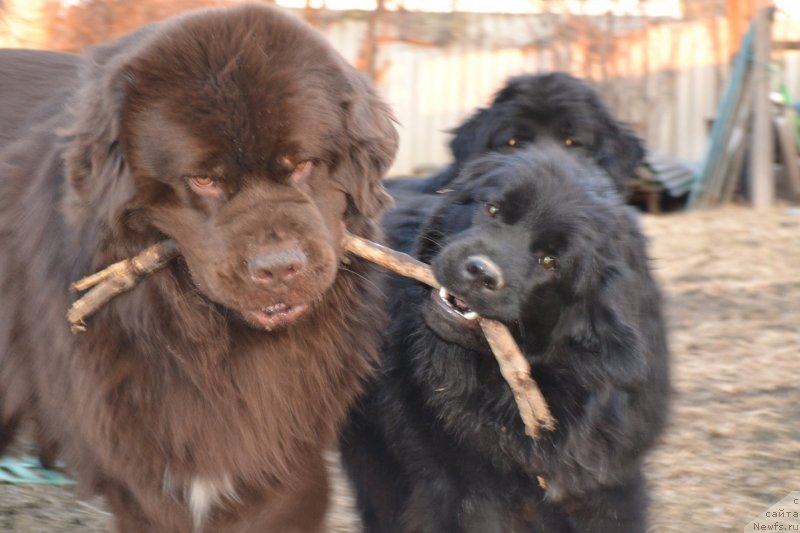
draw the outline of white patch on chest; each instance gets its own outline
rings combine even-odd
[[[238,499],[231,481],[228,476],[224,476],[221,481],[212,481],[207,479],[195,478],[186,488],[186,496],[192,516],[194,529],[196,531],[200,531],[208,517],[213,507],[219,504],[223,499],[234,500]]]

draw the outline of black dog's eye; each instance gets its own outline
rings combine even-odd
[[[573,137],[572,137],[567,136],[564,140],[565,145],[569,147],[578,147],[582,146],[582,143],[578,140]]]
[[[544,269],[549,270],[554,270],[557,266],[557,262],[556,258],[550,255],[547,255],[540,258],[539,262],[543,267]]]
[[[515,137],[508,138],[507,145],[511,147],[515,147],[518,146],[519,142]]]
[[[491,203],[487,203],[485,207],[485,209],[487,213],[490,217],[494,217],[500,212],[500,208],[496,205]]]

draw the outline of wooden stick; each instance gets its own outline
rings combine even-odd
[[[176,242],[167,240],[150,247],[135,257],[116,263],[97,273],[77,281],[69,287],[73,291],[91,290],[71,306],[67,314],[73,333],[85,331],[85,320],[115,296],[132,288],[140,278],[161,268],[180,253]],[[497,360],[501,373],[513,392],[527,435],[536,440],[543,430],[554,431],[556,422],[551,413],[544,397],[530,374],[530,365],[522,354],[508,329],[502,323],[479,317],[479,323]],[[345,250],[355,255],[384,267],[402,276],[411,278],[436,288],[440,287],[429,266],[405,254],[350,234],[346,234],[343,243]]]
[[[556,421],[551,414],[547,403],[541,391],[531,376],[529,363],[523,356],[511,334],[504,324],[491,319],[479,318],[479,323],[497,360],[501,373],[513,392],[527,434],[534,439],[539,438],[541,428],[550,431],[554,430]],[[353,254],[382,266],[400,275],[411,278],[436,288],[440,287],[429,266],[404,253],[399,252],[347,233],[344,242],[345,249]]]
[[[141,276],[147,275],[163,267],[179,254],[177,243],[170,239],[151,246],[136,256],[113,264],[101,271],[77,281],[70,285],[70,291],[75,292],[83,291],[92,288],[89,292],[74,302],[67,312],[67,317],[73,333],[86,331],[85,320],[114,297],[133,288]]]
[[[501,373],[513,392],[527,434],[535,440],[540,436],[540,429],[551,431],[555,429],[555,420],[552,416],[545,398],[530,373],[530,365],[521,353],[513,337],[504,324],[494,320],[480,318],[479,321],[488,342],[498,362]]]
[[[399,275],[411,278],[438,289],[440,285],[434,276],[429,266],[404,253],[396,251],[368,240],[346,233],[343,243],[345,250],[359,257],[377,264]]]

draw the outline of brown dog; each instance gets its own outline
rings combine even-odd
[[[272,7],[245,6],[227,10],[201,11],[147,27],[93,51],[89,58],[30,51],[0,52],[0,166],[0,450],[22,421],[31,420],[44,459],[61,456],[83,485],[106,496],[122,532],[215,531],[319,531],[327,501],[327,482],[321,455],[373,367],[383,316],[376,270],[358,260],[341,267],[343,230],[375,239],[374,220],[387,200],[379,181],[394,155],[397,139],[390,113],[364,80],[312,28]],[[177,239],[183,257],[105,307],[88,322],[88,332],[73,337],[64,316],[71,300],[68,283],[167,237]]]

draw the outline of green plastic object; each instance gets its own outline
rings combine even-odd
[[[18,458],[8,457],[0,458],[0,484],[23,484],[69,485],[74,484],[74,481],[57,472],[50,470],[44,468],[36,457],[26,457]]]

